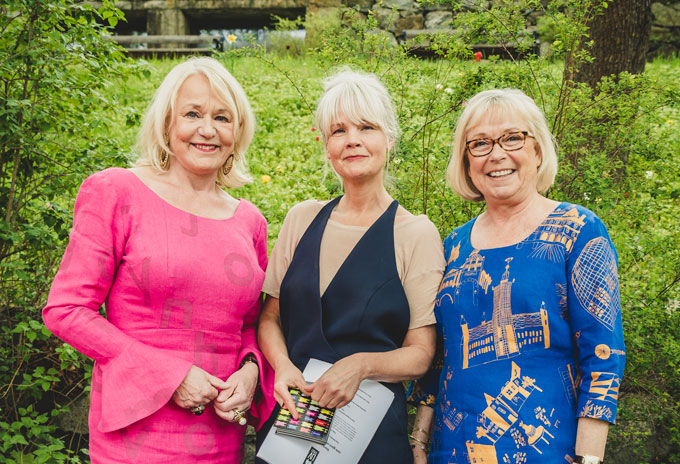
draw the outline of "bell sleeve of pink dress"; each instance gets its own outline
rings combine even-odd
[[[125,333],[100,314],[100,309],[115,283],[117,272],[124,255],[128,239],[132,231],[131,223],[124,217],[129,204],[124,191],[119,190],[104,173],[96,173],[84,182],[77,197],[74,210],[74,222],[68,246],[50,292],[47,305],[42,312],[46,326],[56,335],[85,355],[95,360],[92,389],[93,402],[100,401],[101,411],[94,409],[95,417],[91,415],[90,420],[101,432],[110,432],[127,426],[152,414],[168,402],[191,366],[192,362],[141,342]]]

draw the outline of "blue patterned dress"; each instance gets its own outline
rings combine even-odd
[[[615,423],[619,387],[625,363],[616,252],[603,224],[592,212],[578,205],[561,203],[530,236],[517,244],[499,248],[479,250],[471,247],[470,234],[475,219],[456,229],[444,241],[447,269],[438,294],[435,311],[442,337],[443,357],[424,378],[411,386],[409,400],[434,407],[435,413],[430,463],[553,464],[570,462],[565,457],[573,456],[578,417],[589,417]]]

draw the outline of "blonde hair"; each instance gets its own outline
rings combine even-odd
[[[247,170],[245,153],[253,138],[255,125],[255,118],[243,88],[218,60],[207,57],[194,57],[176,65],[166,76],[156,91],[146,112],[139,132],[137,145],[140,157],[136,161],[136,166],[151,166],[162,172],[161,159],[163,153],[172,153],[168,143],[168,128],[175,115],[175,107],[177,95],[182,84],[193,75],[202,75],[208,80],[211,90],[225,104],[234,117],[234,134],[233,165],[228,175],[225,175],[222,169],[218,169],[217,184],[229,188],[238,187],[253,180]]]
[[[543,195],[554,182],[558,164],[555,143],[544,115],[533,100],[520,90],[507,88],[482,91],[470,99],[458,119],[449,163],[446,174],[447,180],[452,189],[463,198],[474,201],[483,201],[483,196],[474,185],[468,173],[469,162],[466,153],[466,137],[468,129],[483,120],[487,120],[497,116],[507,116],[527,124],[528,130],[534,138],[537,146],[537,152],[542,159],[537,174],[537,191]]]

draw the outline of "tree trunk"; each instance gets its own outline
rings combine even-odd
[[[613,0],[603,12],[593,18],[589,27],[589,37],[585,41],[592,40],[593,44],[590,52],[594,60],[589,63],[582,63],[578,68],[574,76],[574,81],[587,83],[590,87],[595,87],[602,77],[626,71],[636,74],[643,73],[645,65],[652,20],[651,7],[652,0]]]

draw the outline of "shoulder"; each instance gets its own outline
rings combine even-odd
[[[550,217],[551,221],[559,221],[563,224],[581,232],[588,232],[598,234],[606,234],[606,227],[600,218],[593,212],[587,208],[577,204],[563,202],[553,212]]]
[[[257,222],[267,222],[264,216],[254,204],[248,200],[239,197],[239,205],[240,213],[246,216],[251,218]]]
[[[132,172],[124,168],[107,168],[107,169],[91,174],[83,183],[83,185],[116,187],[120,186],[124,186],[130,183],[131,178],[136,176]]]
[[[296,230],[305,230],[311,223],[321,210],[330,200],[324,200],[326,201],[312,199],[304,201],[293,206],[288,212],[284,220],[284,224],[289,228]]]
[[[130,190],[134,188],[136,176],[127,169],[121,168],[109,168],[92,174],[83,181],[78,196],[80,198],[97,198],[109,203],[123,197],[127,197]]]
[[[415,215],[408,213],[403,215],[398,215],[395,221],[395,233],[398,235],[405,235],[409,237],[409,239],[417,238],[428,239],[435,239],[439,242],[441,242],[441,237],[436,227],[429,219],[426,215]]]
[[[306,200],[295,205],[289,210],[286,217],[295,218],[303,218],[311,216],[313,217],[317,215],[322,208],[327,204],[328,204],[330,200],[323,200],[309,199],[311,200]]]
[[[452,246],[456,245],[462,241],[468,239],[470,235],[470,231],[475,222],[477,218],[476,216],[470,220],[462,225],[454,229],[443,241],[445,250],[449,250]]]

